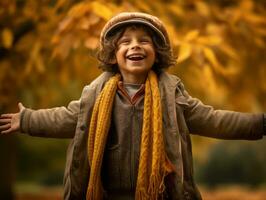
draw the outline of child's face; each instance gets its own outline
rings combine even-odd
[[[116,61],[118,65],[118,67],[125,82],[132,82],[132,77],[138,79],[134,82],[144,82],[146,78],[147,74],[152,67],[155,61],[155,51],[152,39],[148,34],[143,28],[128,27],[120,38],[117,43],[116,57]],[[131,77],[128,81],[127,79]]]

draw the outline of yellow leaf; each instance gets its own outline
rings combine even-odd
[[[91,3],[81,2],[83,3],[79,3],[72,7],[68,13],[68,16],[76,18],[80,18],[84,16],[87,13],[91,11]]]
[[[222,35],[224,31],[222,26],[218,25],[220,24],[211,23],[211,22],[207,24],[206,27],[206,33],[210,34],[211,35],[215,35],[219,36],[217,35]]]
[[[184,40],[189,42],[190,41],[191,41],[197,38],[199,34],[199,30],[192,30],[188,32],[185,36]]]
[[[96,1],[95,0],[92,4],[92,6],[94,13],[98,14],[97,15],[102,17],[103,19],[108,20],[113,16],[113,12],[106,6],[101,3],[100,3]]]
[[[206,47],[204,47],[203,50],[203,52],[208,61],[214,66],[218,66],[218,62],[216,57],[214,53],[210,48]]]
[[[205,3],[202,1],[197,1],[195,5],[196,5],[197,11],[203,16],[209,16],[210,14],[209,6]]]
[[[34,66],[38,73],[43,73],[45,70],[45,68],[41,53],[41,49],[42,45],[40,41],[36,41],[32,49],[31,50],[30,57],[27,62],[24,72],[24,75],[27,75],[31,73],[34,68]]]
[[[190,44],[186,43],[184,43],[180,46],[177,62],[179,63],[185,60],[190,57],[191,53],[192,53],[192,49]]]
[[[45,66],[41,55],[39,54],[37,55],[36,56],[36,57],[34,61],[36,69],[38,73],[42,73],[45,72]]]
[[[244,12],[252,10],[254,8],[254,4],[253,1],[249,0],[244,0],[246,1],[241,1],[240,4],[241,11],[242,9]]]
[[[211,104],[216,105],[222,105],[226,97],[227,93],[227,92],[223,86],[224,85],[218,84],[218,83],[214,73],[210,65],[207,64],[203,66],[201,70],[201,79],[203,83],[203,90],[206,91],[206,95],[208,95],[208,99]]]
[[[5,28],[2,32],[2,39],[3,45],[4,47],[9,49],[10,48],[12,47],[13,41],[13,34],[11,30],[7,28]]]
[[[213,35],[211,36],[206,36],[198,37],[197,42],[201,44],[212,46],[221,44],[222,40],[220,37]]]
[[[214,53],[210,48],[206,47],[204,47],[203,50],[203,52],[206,58],[211,64],[211,65],[216,72],[219,73],[224,76],[233,75],[237,73],[238,72],[238,68],[235,66],[229,66],[223,67],[218,61]]]
[[[146,1],[142,0],[135,0],[134,4],[136,8],[137,8],[141,11],[143,11],[147,13],[151,13],[152,12],[151,5],[150,7],[149,2],[147,3]]]
[[[53,36],[51,40],[51,43],[55,45],[59,43],[61,41],[61,37],[57,34],[53,35]]]
[[[55,10],[57,10],[62,7],[66,4],[66,0],[58,0],[55,6]]]
[[[170,12],[171,12],[177,16],[183,16],[184,15],[184,11],[181,6],[180,6],[175,3],[170,3],[172,4],[166,4],[166,5]]]
[[[71,30],[74,26],[75,25],[74,18],[72,17],[67,16],[63,21],[61,21],[59,25],[59,29],[58,29],[60,33],[64,32],[65,31]]]
[[[96,49],[96,48],[98,45],[98,41],[99,41],[98,37],[88,37],[88,38],[85,42],[85,46],[90,49]]]
[[[247,21],[254,24],[266,24],[265,16],[262,15],[262,16],[254,14],[249,13],[245,15],[244,16],[244,17],[246,20]]]

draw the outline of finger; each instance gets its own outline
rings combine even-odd
[[[11,129],[7,129],[9,130],[1,131],[2,136],[3,135],[10,133],[11,133],[12,130]]]
[[[0,118],[0,124],[4,124],[9,123],[11,122],[11,118]]]
[[[21,110],[25,109],[24,105],[20,102],[19,101],[18,106],[20,111],[23,111]]]
[[[11,124],[9,122],[8,124],[2,125],[0,126],[0,130],[6,130],[11,128]]]
[[[9,113],[5,114],[2,114],[0,117],[1,118],[13,118],[11,117],[15,114]]]

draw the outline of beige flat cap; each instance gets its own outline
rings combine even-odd
[[[130,24],[142,24],[147,26],[153,30],[159,37],[165,45],[169,45],[169,37],[165,27],[161,20],[160,20],[156,17],[152,15],[140,12],[123,12],[116,15],[107,22],[103,28],[101,33],[100,40],[101,45],[103,45],[106,38],[107,38],[119,28],[122,26]]]

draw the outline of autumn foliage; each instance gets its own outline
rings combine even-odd
[[[1,32],[0,55],[0,78],[1,82],[0,89],[1,109],[13,108],[18,99],[34,107],[43,107],[67,102],[73,97],[77,98],[82,87],[96,77],[100,72],[97,68],[97,61],[94,55],[97,50],[100,31],[107,20],[116,13],[123,11],[142,11],[156,15],[165,23],[171,38],[172,45],[179,64],[171,69],[171,72],[176,74],[184,80],[191,93],[214,105],[234,109],[252,111],[261,111],[266,109],[265,100],[266,91],[265,43],[266,30],[265,11],[265,2],[252,0],[232,1],[183,0],[153,1],[149,0],[115,1],[71,1],[61,0],[55,1],[12,0],[1,2],[0,13]],[[70,92],[74,90],[74,95]]]

